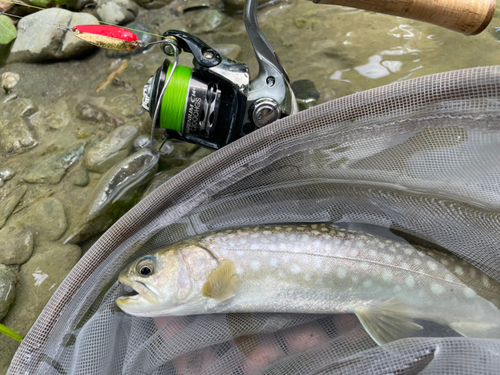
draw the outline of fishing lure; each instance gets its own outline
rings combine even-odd
[[[129,30],[120,27],[103,25],[79,25],[70,29],[73,34],[80,39],[85,41],[91,44],[102,48],[121,51],[130,51],[140,46],[141,44],[137,36]]]

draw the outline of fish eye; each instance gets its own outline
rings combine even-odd
[[[136,265],[136,270],[140,275],[145,277],[149,276],[153,274],[155,270],[155,265],[149,258],[138,263],[137,267]]]

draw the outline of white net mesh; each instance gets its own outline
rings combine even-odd
[[[218,151],[177,175],[142,201],[113,226],[85,255],[59,288],[19,348],[9,370],[9,374],[309,374],[412,374],[417,372],[437,374],[478,374],[497,373],[500,366],[500,341],[457,337],[404,339],[378,347],[363,329],[354,315],[244,314],[226,314],[154,319],[127,316],[116,307],[115,300],[123,291],[116,274],[131,260],[154,249],[188,236],[229,227],[267,223],[302,222],[343,222],[372,224],[393,228],[444,247],[500,281],[500,167],[500,66],[457,71],[401,82],[336,100],[281,120]]]

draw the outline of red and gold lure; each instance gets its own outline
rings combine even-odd
[[[71,28],[71,32],[77,37],[89,43],[102,48],[121,51],[129,51],[141,46],[138,37],[132,32],[126,29],[117,26],[95,25],[80,25]]]

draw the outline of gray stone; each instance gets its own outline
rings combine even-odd
[[[190,25],[190,31],[194,34],[206,33],[210,33],[214,32],[223,27],[229,24],[232,20],[229,16],[216,10],[207,10],[198,12],[194,15],[192,23]]]
[[[77,117],[83,120],[95,123],[102,123],[106,122],[111,123],[115,127],[121,126],[126,122],[122,118],[108,111],[91,104],[83,102],[79,102],[77,106]]]
[[[11,170],[2,170],[4,171],[0,171],[0,187],[2,187],[6,181],[10,180],[15,174],[15,172]]]
[[[139,135],[134,141],[133,146],[136,151],[147,147],[150,147],[151,141],[151,136],[147,135]]]
[[[108,23],[120,25],[124,25],[133,21],[136,17],[138,13],[139,8],[137,4],[131,0],[99,0],[95,11],[97,18],[102,21]]]
[[[50,156],[41,160],[36,163],[28,170],[23,178],[27,183],[48,184],[56,184],[62,179],[68,169],[78,161],[83,154],[85,148],[86,142],[78,142],[69,147],[70,148],[62,153]]]
[[[27,185],[23,185],[18,188],[12,191],[5,196],[0,200],[0,228],[2,228],[5,223],[9,218],[14,210],[18,205],[20,201],[23,197],[27,190]]]
[[[84,187],[88,185],[89,183],[89,175],[88,173],[84,168],[73,175],[71,180],[73,184],[77,186]]]
[[[0,263],[7,265],[15,265],[22,264],[29,260],[33,251],[34,240],[32,231],[22,226],[13,225],[4,227],[0,231]]]
[[[161,8],[172,3],[174,1],[172,0],[136,0],[136,3],[142,7],[148,9],[156,9]]]
[[[154,31],[147,26],[139,22],[133,22],[126,25],[127,28],[133,30],[134,34],[136,34],[138,38],[141,43],[149,43],[158,39],[153,35]],[[120,58],[120,57],[136,55],[143,53],[147,50],[154,48],[154,45],[150,45],[152,46],[140,47],[130,51],[124,51],[106,50],[106,56],[110,58]]]
[[[68,127],[67,126],[70,122],[71,118],[71,114],[68,106],[66,100],[59,100],[53,107],[55,112],[48,119],[48,124],[51,129],[58,130]]]
[[[64,208],[61,202],[55,198],[50,197],[40,201],[29,207],[19,212],[13,216],[11,218],[12,225],[24,226],[36,233],[38,241],[55,241],[59,239],[66,230],[68,225]]]
[[[134,140],[138,133],[139,129],[135,126],[124,126],[116,129],[112,132],[104,139],[88,150],[85,156],[84,161],[86,168],[90,171],[99,173],[103,173],[119,162],[126,158],[130,153],[132,149]]]
[[[81,252],[80,248],[75,245],[65,245],[53,242],[46,242],[36,248],[35,253],[30,260],[21,267],[19,274],[19,279],[16,292],[16,298],[3,322],[6,326],[20,334],[21,336],[25,336],[55,291],[80,258]],[[0,337],[0,347],[4,347],[4,340]]]
[[[96,47],[76,37],[69,31],[65,27],[71,28],[74,26],[88,24],[99,24],[98,20],[92,15],[85,13],[73,13],[67,10],[55,8],[40,11],[24,17],[18,22],[18,36],[12,47],[8,62],[40,62],[54,60],[74,58],[82,55],[96,48]],[[64,28],[59,29],[53,26],[55,24],[61,24]]]
[[[158,154],[153,154],[150,149],[142,149],[127,158],[104,174],[99,183],[90,195],[88,200],[74,220],[69,236],[66,237],[65,242],[79,243],[105,230],[134,205],[139,199],[145,187],[145,182],[149,180],[157,171],[158,159]]]
[[[19,80],[20,79],[20,75],[16,73],[10,72],[6,72],[1,75],[2,84],[2,88],[7,92],[10,92],[15,86]]]
[[[242,11],[244,8],[245,0],[222,0],[225,6],[228,10],[237,11]],[[268,0],[259,0],[259,5],[265,4],[266,3],[270,1]]]
[[[160,151],[160,170],[168,170],[177,167],[182,166],[187,167],[191,163],[190,159],[193,154],[201,147],[191,143],[179,141],[171,141],[166,141],[164,145]]]
[[[240,46],[236,44],[216,44],[211,46],[221,54],[231,59],[237,60],[239,55],[241,51],[242,50]]]
[[[15,288],[17,280],[15,273],[10,269],[4,265],[0,264],[0,320],[6,315],[8,311],[10,306],[14,300],[15,296]]]
[[[38,112],[38,108],[30,101],[26,99],[16,99],[0,105],[0,151],[10,154],[20,153],[37,145],[37,142],[35,134],[29,125],[29,119]]]

